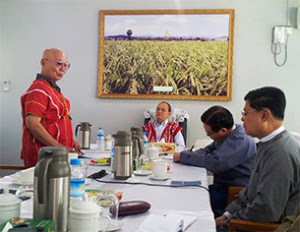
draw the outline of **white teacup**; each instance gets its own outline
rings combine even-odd
[[[152,147],[148,147],[146,151],[148,157],[151,162],[153,160],[159,158],[160,148],[155,146],[150,146]]]
[[[34,174],[34,170],[35,169],[32,168],[28,169],[22,170],[18,173],[20,182],[24,184],[33,184]]]
[[[167,172],[168,165],[166,161],[164,161],[161,159],[156,159],[154,160],[153,161],[153,176],[158,178],[162,178],[166,176]]]
[[[83,201],[78,201],[71,204],[69,215],[69,220],[70,232],[81,232],[85,231],[94,232],[98,232],[99,230],[99,222],[101,219],[104,224],[105,222],[104,229],[105,230],[107,230],[111,224],[111,220],[109,216],[103,215],[103,208],[98,205],[94,202],[90,201],[85,194]]]

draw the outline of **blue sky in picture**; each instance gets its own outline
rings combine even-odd
[[[131,29],[133,32],[132,36],[163,36],[167,33],[173,37],[220,37],[229,37],[229,14],[208,14],[186,15],[182,14],[178,15],[164,14],[166,15],[105,15],[105,36],[126,35],[127,30]]]

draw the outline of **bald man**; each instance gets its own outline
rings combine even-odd
[[[79,145],[73,138],[70,110],[70,101],[64,97],[56,82],[62,79],[64,75],[70,67],[66,55],[60,50],[52,48],[53,49],[47,49],[43,52],[43,56],[41,60],[41,73],[37,75],[36,79],[25,93],[21,97],[22,114],[23,124],[23,132],[21,158],[24,160],[25,167],[31,167],[36,165],[38,158],[38,152],[41,147],[46,146],[67,147],[70,151],[74,150],[78,153],[82,152]]]

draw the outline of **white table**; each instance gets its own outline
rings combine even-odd
[[[215,223],[209,200],[209,194],[206,189],[198,187],[184,187],[180,188],[168,187],[162,187],[141,185],[121,184],[115,184],[101,183],[94,180],[90,180],[85,189],[91,189],[110,190],[123,192],[123,196],[122,201],[139,200],[145,201],[151,204],[150,210],[142,214],[126,216],[120,219],[125,223],[121,231],[128,232],[136,231],[138,227],[148,215],[153,214],[163,215],[171,211],[175,212],[191,214],[197,216],[197,220],[185,231],[192,232],[207,231],[205,232],[215,231]],[[147,183],[169,185],[171,180],[184,181],[192,181],[201,180],[203,186],[207,188],[207,173],[206,169],[178,164],[173,163],[171,160],[166,160],[173,164],[173,170],[171,174],[171,179],[164,181],[158,181],[150,180],[148,176],[134,176],[142,182]],[[22,202],[21,210],[21,217],[32,217],[32,199]],[[7,176],[7,177],[0,179],[0,188],[7,186],[11,189],[17,189],[18,185],[11,184],[12,176]],[[104,169],[109,173],[110,173],[110,167],[106,166],[98,166],[88,165],[88,172],[90,174]],[[102,181],[116,181],[111,174],[110,174],[101,179]],[[90,159],[84,159],[89,163]]]

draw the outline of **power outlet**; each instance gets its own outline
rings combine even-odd
[[[10,81],[3,81],[3,90],[4,92],[8,92],[10,89]]]
[[[279,43],[284,44],[286,40],[286,27],[284,26],[275,26],[273,29],[273,43],[275,44]]]

